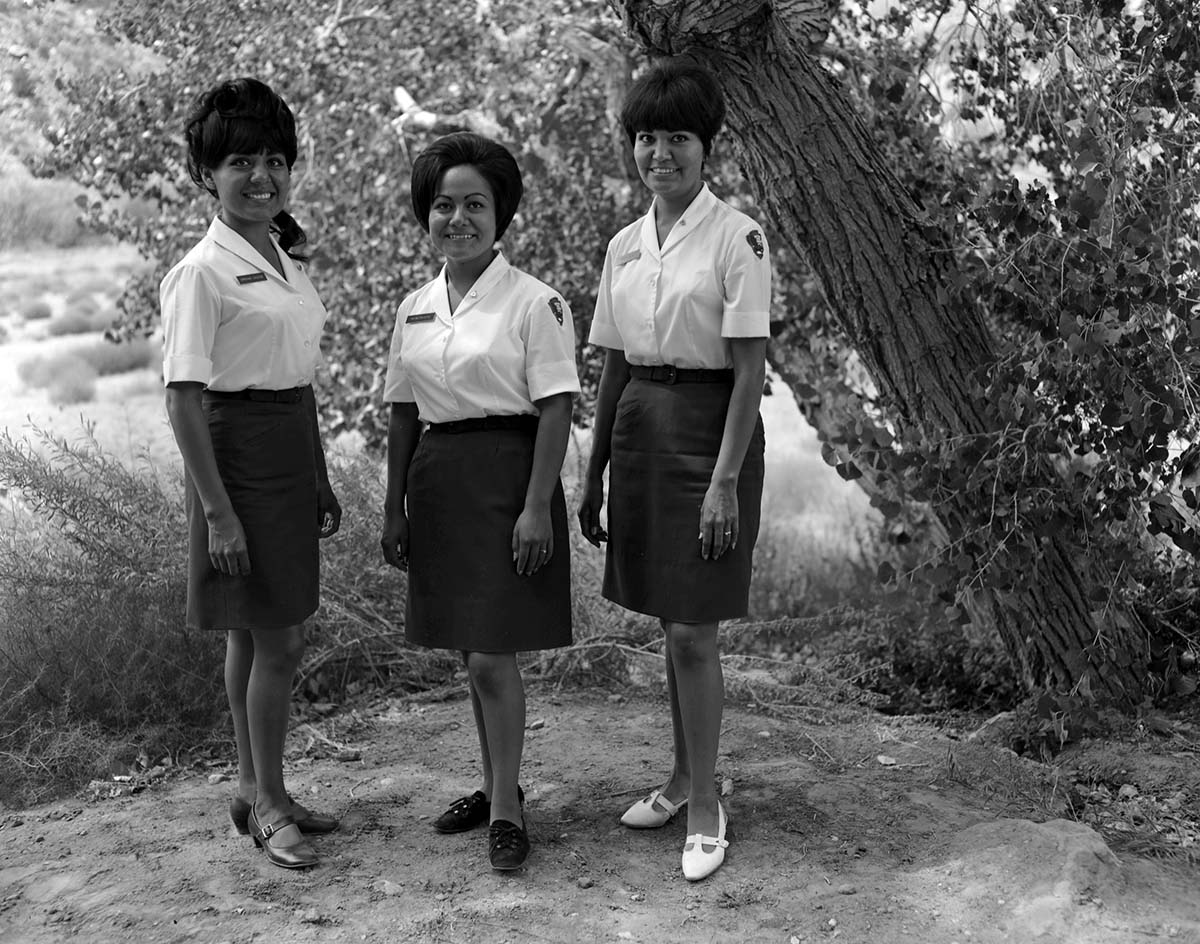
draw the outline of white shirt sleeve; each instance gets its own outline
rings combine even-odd
[[[221,315],[221,297],[200,268],[192,265],[183,265],[172,268],[160,285],[160,302],[164,334],[163,366],[164,382],[197,382],[208,385],[213,375],[212,353]]]
[[[580,389],[575,361],[575,340],[572,315],[566,301],[555,292],[550,292],[532,300],[526,311],[522,332],[525,345],[525,373],[530,399],[534,401],[560,393],[579,393]]]
[[[760,228],[751,223],[742,227],[726,248],[724,291],[725,297],[720,335],[726,338],[766,338],[770,333],[771,277],[770,255],[765,236]]]
[[[415,292],[406,297],[398,307],[389,352],[384,391],[384,401],[390,403],[410,403],[416,400],[411,380],[402,364],[401,356],[404,322],[411,310]]]
[[[596,299],[594,314],[588,340],[593,345],[624,351],[626,346],[616,325],[613,308],[612,288],[613,268],[613,244],[610,242],[606,253]]]

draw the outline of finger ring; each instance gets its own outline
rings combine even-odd
[[[722,533],[727,536],[732,534],[733,533],[729,530],[727,530]]]

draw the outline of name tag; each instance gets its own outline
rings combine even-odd
[[[258,272],[250,273],[236,276],[237,282],[242,285],[266,281],[268,276],[263,272],[259,271]]]
[[[413,324],[433,321],[437,315],[433,312],[424,312],[426,313],[421,313],[409,315],[406,319],[406,324]]]
[[[639,250],[634,250],[627,253],[616,260],[616,265],[620,266],[639,259],[641,254]]]

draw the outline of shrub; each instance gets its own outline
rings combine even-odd
[[[48,399],[52,404],[62,406],[91,402],[96,396],[95,372],[85,363],[79,371],[56,376],[50,383],[47,389]]]
[[[146,338],[139,338],[118,342],[103,340],[84,348],[78,349],[73,353],[91,366],[99,376],[107,376],[150,367],[157,364],[161,359],[161,350],[158,344]]]
[[[61,353],[49,356],[36,356],[18,365],[18,377],[26,385],[32,388],[46,388],[52,403],[60,405],[88,402],[94,398],[97,373],[87,361],[73,353]]]
[[[42,320],[50,318],[52,314],[52,307],[44,300],[40,299],[29,303],[20,308],[18,313],[21,318],[26,321],[31,321]]]
[[[57,181],[32,177],[19,161],[0,154],[0,249],[44,245],[63,248],[78,245],[86,233],[79,222],[79,208],[74,201],[78,187]]]
[[[216,634],[189,634],[181,628],[184,599],[183,511],[179,494],[165,488],[151,469],[132,471],[106,455],[88,434],[77,444],[39,432],[36,447],[0,434],[0,485],[20,496],[0,536],[0,663],[0,793],[6,802],[35,802],[103,770],[92,766],[153,726],[208,731],[219,717],[220,642]]]
[[[69,790],[104,772],[114,758],[134,756],[138,746],[152,740],[156,756],[227,735],[222,677],[222,634],[188,632],[183,625],[186,591],[186,523],[180,490],[166,487],[150,464],[132,470],[111,457],[87,434],[74,444],[38,431],[33,443],[0,433],[0,486],[20,498],[0,528],[0,689],[0,798],[6,803],[32,803]],[[339,700],[371,686],[411,691],[444,684],[460,671],[461,661],[444,653],[411,648],[403,641],[404,577],[382,563],[378,542],[383,495],[379,460],[360,455],[331,458],[331,477],[345,512],[341,534],[323,542],[322,607],[310,625],[308,650],[297,680],[298,694],[308,699]]]
[[[46,330],[48,335],[57,337],[102,331],[111,324],[116,316],[112,310],[99,314],[94,305],[74,305],[57,318],[53,318],[47,325]]]

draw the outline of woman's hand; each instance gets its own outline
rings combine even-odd
[[[318,485],[317,498],[319,533],[319,538],[324,539],[336,534],[340,527],[342,512],[340,505],[327,479]]]
[[[402,511],[386,513],[384,529],[381,540],[381,546],[385,562],[394,567],[404,572],[408,572],[409,536],[409,525],[406,514]]]
[[[739,526],[738,514],[737,481],[711,482],[701,507],[699,538],[702,559],[718,559],[728,550],[736,546]]]
[[[252,572],[245,533],[239,519],[232,509],[208,517],[208,551],[213,568],[219,572],[231,576],[248,575]]]
[[[578,518],[582,534],[587,541],[597,548],[608,539],[607,533],[599,522],[604,501],[604,489],[602,477],[595,477],[587,480],[578,511]]]
[[[513,560],[518,574],[529,576],[534,574],[549,561],[554,552],[553,529],[549,506],[539,506],[533,507],[526,505],[518,519],[514,528],[512,539]]]

